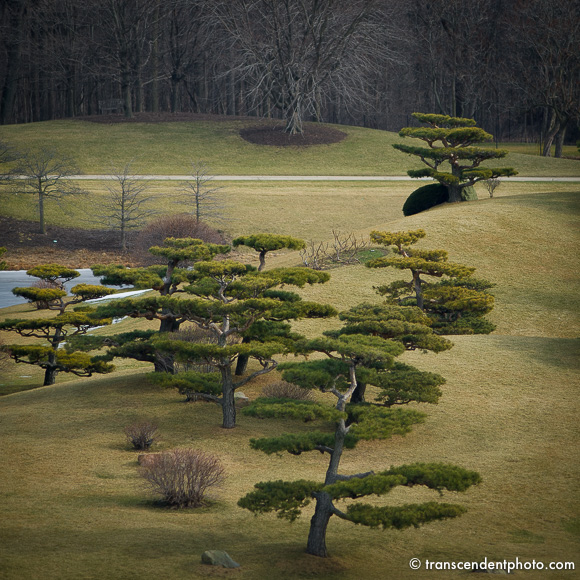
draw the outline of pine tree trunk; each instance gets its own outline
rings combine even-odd
[[[235,373],[236,376],[242,376],[246,371],[249,360],[249,356],[245,355],[239,355],[238,358]]]
[[[45,370],[45,373],[43,386],[49,386],[55,384],[58,371],[57,370],[56,350],[61,342],[61,330],[57,328],[55,331],[55,335],[51,338],[50,343],[53,350],[49,353],[48,358],[48,364]]]
[[[351,397],[351,403],[355,404],[358,403],[364,403],[365,399],[366,383],[357,382],[357,386],[353,393]]]
[[[416,306],[422,310],[424,309],[424,301],[423,297],[422,290],[420,275],[418,272],[412,270],[413,276],[413,285],[416,297]]]
[[[225,429],[231,429],[235,427],[236,419],[236,415],[233,379],[231,369],[231,364],[228,359],[223,360],[219,366],[222,380],[222,408],[223,420],[222,427]]]
[[[154,368],[155,372],[161,372],[173,374],[175,373],[175,369],[174,360],[172,355],[167,354],[161,359],[156,357],[154,364]],[[181,323],[174,318],[170,317],[170,318],[161,319],[159,333],[171,332],[178,332]]]
[[[447,187],[449,194],[449,201],[450,203],[463,201],[462,200],[462,187],[458,185],[447,185]]]
[[[328,557],[325,539],[328,523],[330,518],[333,514],[333,508],[332,499],[329,494],[323,492],[314,494],[316,505],[315,512],[311,520],[307,546],[307,553],[321,557]],[[337,482],[338,468],[344,447],[344,442],[347,431],[346,425],[344,419],[340,419],[335,432],[334,446],[325,479],[325,486]]]
[[[55,384],[56,378],[58,372],[55,366],[49,365],[45,370],[43,386],[49,386]],[[49,360],[55,358],[55,355],[49,355]]]
[[[328,523],[332,514],[332,500],[328,493],[321,492],[316,495],[316,506],[314,515],[311,519],[310,528],[307,545],[307,553],[323,558],[328,557],[328,553],[326,545],[326,534]]]

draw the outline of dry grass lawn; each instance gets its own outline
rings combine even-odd
[[[324,561],[304,554],[310,510],[292,525],[268,515],[257,518],[236,506],[236,501],[262,479],[322,478],[326,460],[319,455],[271,457],[249,449],[248,438],[313,427],[240,417],[236,430],[222,431],[220,410],[211,404],[184,404],[180,395],[147,384],[147,366],[125,364],[113,375],[76,380],[61,378],[55,386],[17,393],[0,398],[0,494],[0,578],[8,580],[148,579],[237,578],[248,580],[309,578],[351,580],[462,578],[464,573],[409,569],[409,559],[460,561],[500,560],[573,561],[580,567],[580,531],[578,387],[579,282],[578,273],[578,189],[547,184],[510,184],[497,198],[440,207],[407,219],[399,214],[404,189],[374,186],[280,185],[275,189],[236,184],[234,198],[240,209],[240,224],[253,217],[249,227],[327,240],[333,227],[366,234],[372,229],[427,229],[423,247],[448,249],[451,260],[476,266],[478,275],[496,282],[495,332],[488,336],[453,336],[454,348],[440,355],[405,353],[404,360],[448,378],[440,404],[425,409],[429,419],[404,438],[361,444],[360,452],[346,452],[342,471],[349,473],[415,461],[449,461],[480,472],[484,482],[464,494],[445,494],[444,500],[464,504],[469,512],[460,518],[400,532],[371,530],[332,519],[327,541],[332,557]],[[229,475],[223,488],[216,491],[213,505],[199,510],[175,511],[157,507],[137,476],[136,453],[127,448],[122,429],[133,420],[144,417],[158,420],[162,437],[157,450],[186,445],[218,453]],[[304,290],[306,296],[345,308],[364,300],[380,300],[371,287],[401,274],[357,266],[335,269],[330,284]],[[243,566],[237,571],[216,570],[201,564],[200,557],[205,549],[224,549]],[[384,501],[395,503],[438,498],[429,491],[399,489]],[[517,575],[531,580],[578,578],[578,572],[520,571]],[[298,255],[281,253],[270,260],[270,265],[296,264]],[[270,375],[243,391],[252,398],[275,376]],[[34,374],[19,366],[11,369],[8,381],[31,382],[16,376]],[[324,329],[320,321],[297,325],[310,335]],[[28,307],[12,307],[11,316]],[[245,207],[255,197],[256,207]],[[293,216],[284,229],[284,217]],[[268,222],[278,214],[280,222]]]

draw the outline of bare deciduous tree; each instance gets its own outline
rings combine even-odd
[[[206,164],[203,161],[199,160],[195,162],[191,161],[190,179],[182,184],[180,202],[188,207],[188,213],[192,214],[198,223],[202,221],[215,223],[224,220],[224,207],[222,191],[223,187],[213,185],[214,178]]]
[[[570,16],[580,10],[580,2],[576,0],[552,0],[548,2],[540,0],[531,0],[513,7],[509,20],[510,26],[520,33],[510,35],[510,49],[508,53],[511,67],[508,81],[520,94],[527,105],[532,108],[542,107],[546,113],[543,131],[543,156],[550,156],[552,144],[555,144],[555,157],[561,157],[564,138],[568,127],[580,119],[580,52],[577,48],[580,44],[580,19]]]
[[[384,40],[385,32],[389,31],[388,22],[378,10],[379,4],[376,0],[354,0],[348,3],[331,0],[325,2],[288,0],[261,0],[253,2],[242,0],[216,2],[215,12],[228,33],[227,41],[232,43],[238,58],[230,64],[230,70],[235,70],[238,76],[246,81],[256,102],[264,100],[282,111],[286,124],[286,131],[293,134],[303,132],[303,121],[308,114],[320,119],[320,105],[326,92],[332,88],[340,87],[344,98],[355,98],[358,89],[364,82],[364,76],[382,56],[391,55],[388,44]],[[368,51],[372,47],[373,59]]]
[[[107,187],[109,194],[101,206],[99,221],[107,226],[120,232],[120,244],[123,251],[127,251],[127,235],[129,230],[137,229],[143,226],[148,218],[157,214],[159,212],[147,206],[158,196],[149,193],[149,185],[138,176],[131,173],[131,161],[121,169],[112,170],[111,178],[114,183]]]
[[[69,178],[80,173],[74,161],[51,149],[42,149],[38,151],[32,151],[25,153],[15,170],[22,178],[14,181],[14,192],[21,194],[31,194],[37,197],[37,202],[39,215],[40,233],[46,234],[45,217],[45,202],[50,199],[58,202],[64,197],[71,195],[78,195],[86,193],[73,182]]]

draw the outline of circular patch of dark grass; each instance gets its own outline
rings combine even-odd
[[[347,136],[346,133],[334,128],[322,125],[311,123],[306,126],[303,133],[292,135],[284,131],[284,125],[279,125],[263,124],[247,127],[240,131],[240,136],[245,140],[253,144],[260,145],[280,147],[307,147],[315,145],[328,145],[340,142]]]

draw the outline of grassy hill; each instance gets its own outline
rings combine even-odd
[[[221,430],[221,410],[210,404],[184,404],[180,395],[147,384],[148,366],[122,364],[114,375],[78,380],[60,377],[56,386],[29,390],[0,398],[0,494],[0,578],[7,579],[39,578],[50,580],[87,578],[127,579],[237,577],[247,580],[312,578],[329,579],[436,579],[456,577],[442,571],[410,570],[409,560],[453,561],[514,560],[529,562],[577,561],[580,539],[578,391],[579,332],[578,185],[532,184],[521,183],[502,186],[491,200],[481,190],[479,202],[445,205],[405,219],[399,209],[414,184],[235,184],[232,199],[236,233],[269,230],[328,240],[334,227],[366,236],[371,229],[394,230],[424,228],[428,233],[421,247],[448,249],[451,260],[477,267],[477,275],[495,282],[496,307],[491,315],[498,328],[491,336],[453,336],[454,348],[438,355],[406,352],[405,361],[448,378],[440,404],[423,408],[429,419],[404,438],[363,443],[363,454],[345,455],[343,471],[352,473],[415,461],[446,461],[479,471],[485,481],[465,494],[445,494],[445,501],[463,503],[469,511],[461,518],[401,532],[371,530],[331,519],[327,541],[332,558],[324,561],[304,554],[309,512],[292,525],[270,516],[256,517],[236,506],[237,499],[252,489],[255,481],[322,477],[326,462],[318,455],[271,457],[250,449],[247,440],[296,428],[295,424],[241,417],[234,432]],[[229,477],[212,505],[201,510],[173,511],[156,507],[137,475],[136,455],[124,442],[123,428],[136,418],[157,418],[163,437],[157,450],[186,445],[214,452],[223,460]],[[402,277],[399,273],[356,266],[332,269],[330,283],[303,291],[308,297],[346,308],[364,300],[379,300],[372,286]],[[205,549],[225,549],[243,568],[232,572],[210,569],[199,562]],[[418,488],[393,492],[389,504],[436,499]],[[9,379],[27,387],[39,378],[24,365],[13,367]],[[530,579],[572,578],[574,572],[518,571]],[[295,253],[281,253],[270,260],[270,266],[294,264],[300,260]],[[252,398],[276,376],[270,374],[244,392]],[[313,335],[322,329],[319,321],[298,324],[300,330]],[[30,309],[21,305],[0,313],[14,317]]]
[[[231,121],[226,118],[218,122],[205,120],[193,122],[165,123],[126,123],[104,124],[78,120],[53,121],[0,127],[0,138],[21,147],[37,147],[50,146],[77,160],[80,168],[85,174],[106,174],[111,172],[111,166],[120,166],[134,159],[134,171],[141,173],[159,175],[174,175],[187,174],[191,161],[204,160],[215,174],[244,175],[404,175],[407,169],[421,166],[420,162],[392,148],[392,144],[402,140],[394,133],[357,127],[333,126],[348,135],[344,140],[332,145],[319,145],[306,148],[290,147],[270,147],[248,143],[239,136],[240,129],[260,123],[258,119],[236,120]],[[569,159],[555,159],[510,152],[504,165],[516,167],[522,176],[580,176],[580,162]]]

